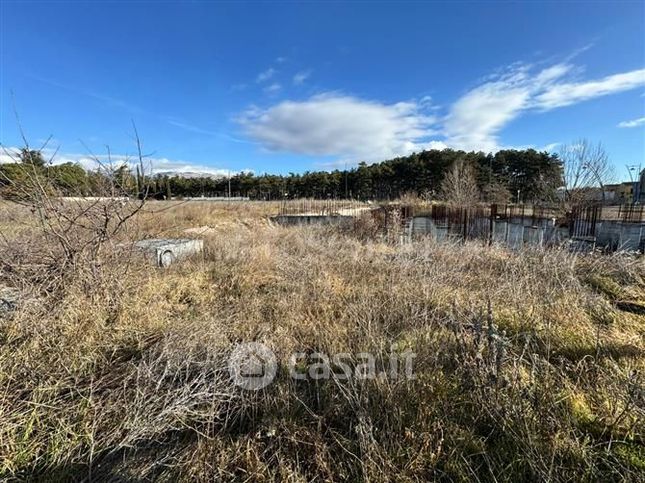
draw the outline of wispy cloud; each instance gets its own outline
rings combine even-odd
[[[558,148],[563,144],[560,142],[555,142],[546,145],[539,149],[539,151],[555,152],[557,148]]]
[[[598,80],[578,81],[564,80],[581,71],[572,65],[561,63],[537,70],[533,65],[517,64],[487,79],[481,84],[468,91],[452,105],[445,119],[443,131],[448,145],[461,149],[491,151],[500,149],[499,132],[512,121],[527,111],[546,111],[570,105],[594,98],[625,91],[645,85],[645,69],[611,75]]]
[[[264,88],[264,91],[270,94],[274,94],[280,91],[282,88],[281,84],[277,83],[272,83]]]
[[[240,139],[225,132],[204,129],[198,126],[189,123],[177,118],[171,117],[164,117],[165,121],[171,125],[190,132],[211,136],[221,137],[233,142],[238,143],[250,144],[251,142],[247,140]]]
[[[620,122],[617,127],[624,128],[631,128],[640,126],[645,124],[645,117],[640,117],[642,118],[635,119],[633,120]]]
[[[336,156],[349,160],[375,161],[402,154],[407,154],[428,147],[446,147],[443,143],[431,142],[429,137],[436,133],[433,127],[436,119],[423,113],[415,102],[402,102],[394,104],[386,104],[334,93],[328,93],[315,96],[302,102],[285,101],[266,109],[251,108],[241,116],[239,121],[248,135],[259,142],[268,150],[322,156]]]
[[[267,69],[259,74],[258,75],[256,81],[259,83],[267,81],[273,77],[276,74],[277,70],[271,67]]]
[[[288,60],[287,58],[283,56],[280,56],[275,59],[276,63],[277,63],[281,64],[286,62]]]
[[[611,75],[598,80],[574,83],[565,83],[553,85],[535,98],[535,103],[538,108],[551,109],[569,105],[593,98],[607,95],[629,90],[645,85],[645,69],[642,69],[629,72]]]
[[[305,70],[307,71],[303,71],[299,72],[293,76],[293,84],[295,85],[299,85],[304,84],[305,80],[309,78],[312,72],[311,70]]]
[[[468,92],[453,104],[448,115],[445,120],[444,131],[449,145],[465,149],[477,149],[487,151],[495,150],[497,146],[497,138],[496,133],[504,126],[516,117],[527,104],[530,94],[522,84],[524,80],[524,73],[518,72],[506,76],[498,80],[488,82],[475,88]]]
[[[142,114],[146,111],[130,102],[88,89],[62,83],[52,79],[29,75],[31,76],[28,76],[40,82],[71,92],[75,94],[80,94],[95,99],[108,106],[114,108],[122,109],[134,114]]]
[[[194,125],[187,123],[175,118],[169,117],[165,119],[169,124],[187,131],[206,135],[215,136],[219,134],[218,132],[214,131],[206,130]]]

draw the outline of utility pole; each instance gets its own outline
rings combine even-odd
[[[347,163],[345,162],[344,174],[345,176],[345,199],[348,199],[348,176],[347,167]]]
[[[640,192],[643,190],[640,184],[641,164],[637,165],[627,165],[625,166],[628,172],[632,186],[633,193],[632,198],[632,204],[635,204],[636,202],[640,202]],[[636,180],[635,182],[632,173],[634,171],[636,171]]]
[[[231,194],[231,177],[230,170],[226,170],[228,171],[228,196],[230,202]]]

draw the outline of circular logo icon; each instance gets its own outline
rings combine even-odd
[[[229,358],[228,365],[230,374],[235,384],[240,387],[247,390],[258,390],[263,388],[270,384],[275,377],[277,370],[277,361],[275,355],[271,349],[262,343],[252,342],[240,344],[234,349]]]

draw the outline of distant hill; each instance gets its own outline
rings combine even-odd
[[[170,171],[161,171],[155,173],[155,177],[156,176],[164,177],[163,176],[184,178],[187,179],[191,179],[206,178],[216,180],[224,179],[226,177],[222,174],[203,172],[192,172],[188,171],[184,172]]]

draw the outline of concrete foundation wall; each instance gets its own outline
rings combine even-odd
[[[596,243],[601,246],[605,246],[613,250],[618,250],[643,251],[645,247],[645,224],[633,223],[624,223],[618,222],[606,221],[598,224],[596,228]]]
[[[574,250],[579,246],[581,251],[585,251],[594,246],[616,250],[645,251],[645,223],[625,223],[613,221],[606,221],[597,223],[595,229],[595,236],[582,236],[588,233],[591,227],[587,222],[581,221],[574,226],[572,241],[570,236],[569,227],[556,227],[553,219],[539,219],[534,225],[528,224],[521,217],[507,221],[494,221],[493,226],[492,241],[496,243],[505,244],[516,250],[524,245],[551,246],[569,242]],[[413,217],[411,231],[417,234],[428,234],[442,241],[464,233],[458,226],[451,227],[450,234],[448,227],[436,225],[430,217]],[[486,239],[489,235],[490,229],[490,219],[482,218],[471,223],[467,233],[469,237]]]

